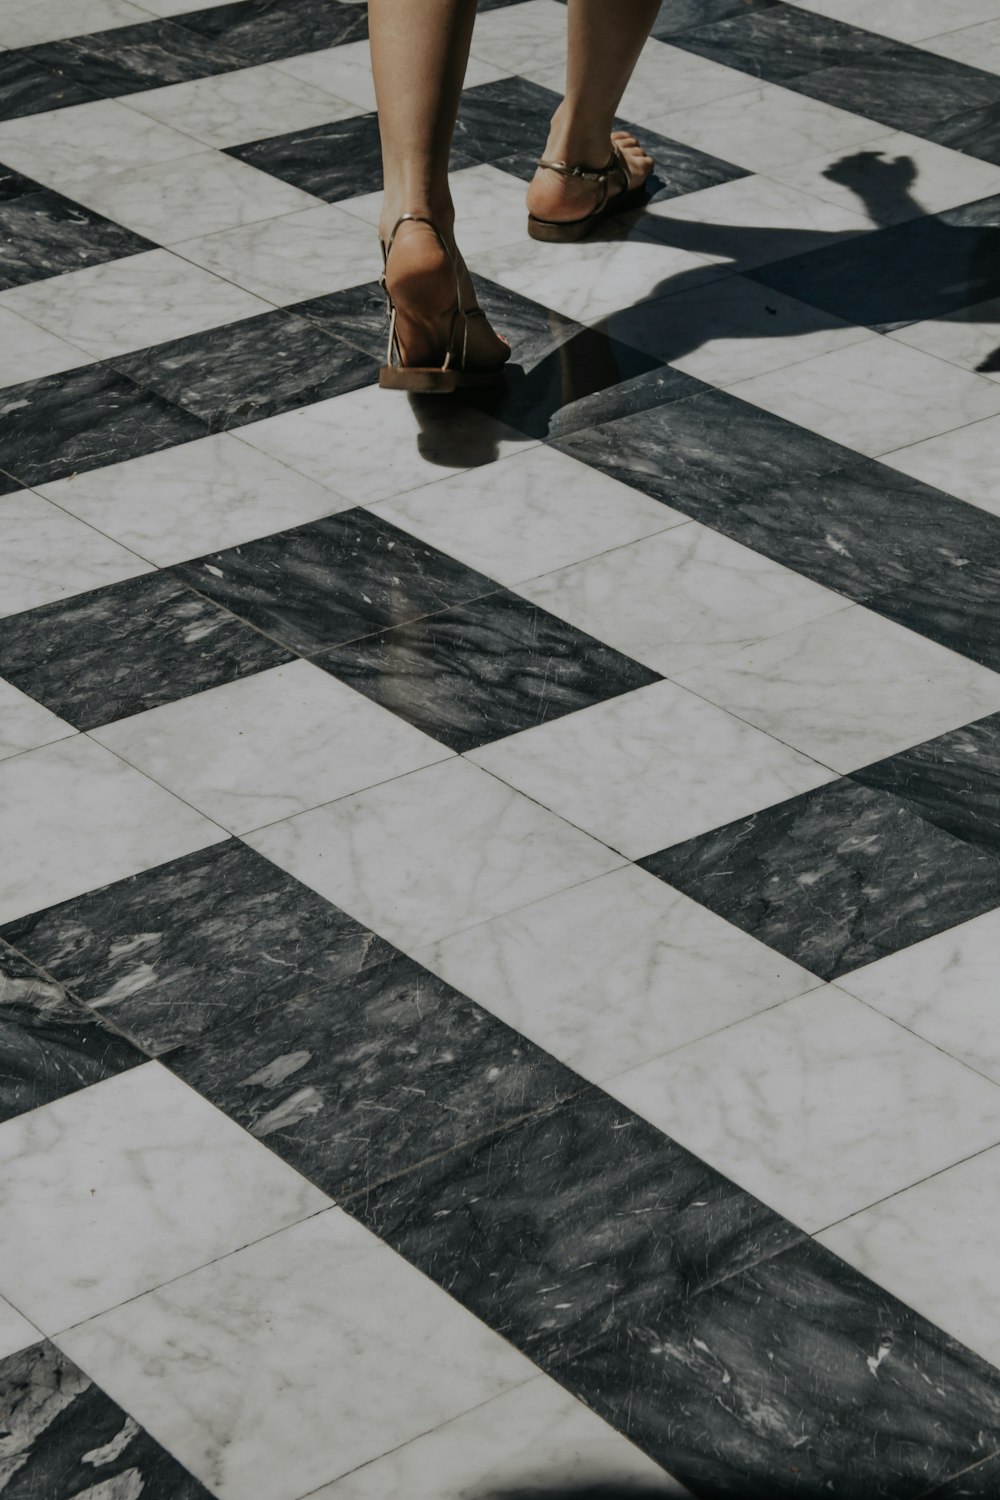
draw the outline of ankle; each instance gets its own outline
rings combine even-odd
[[[592,107],[586,110],[574,105],[573,101],[564,99],[553,115],[544,155],[546,159],[566,162],[570,165],[602,166],[607,160],[610,150],[609,143],[613,119],[595,118]]]
[[[455,210],[450,195],[444,196],[430,195],[426,193],[390,191],[387,187],[379,219],[379,234],[385,244],[402,215],[410,214],[430,220],[450,243],[454,236]]]

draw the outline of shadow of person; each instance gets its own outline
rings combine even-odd
[[[706,257],[716,268],[702,262],[665,277],[636,303],[552,342],[540,357],[512,376],[506,391],[483,408],[533,436],[547,436],[566,423],[560,413],[596,392],[610,389],[643,372],[635,364],[636,350],[649,356],[645,368],[680,362],[715,339],[790,337],[851,324],[887,332],[924,321],[996,322],[997,310],[983,305],[1000,294],[1000,196],[929,216],[914,194],[918,173],[912,157],[888,158],[876,151],[859,151],[836,162],[823,175],[856,194],[874,227],[868,230],[842,230],[821,235],[814,229],[778,228],[690,219],[668,212],[643,212],[609,223],[602,237],[609,246],[629,237]],[[748,275],[760,288],[760,296],[746,295],[737,315],[732,313],[724,283],[734,273]],[[768,292],[781,293],[806,306],[798,323],[793,313],[770,306]],[[1000,350],[989,350],[976,367],[982,373],[1000,372]],[[488,312],[502,319],[502,303],[493,311],[487,294],[483,300]],[[678,300],[683,292],[704,294]]]

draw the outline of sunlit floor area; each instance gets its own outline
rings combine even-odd
[[[666,0],[621,110],[656,160],[648,204],[571,246],[529,240],[523,198],[562,85],[566,10],[557,0],[482,3],[452,161],[460,238],[485,308],[514,351],[503,391],[429,399],[377,388],[387,331],[376,234],[381,176],[364,4],[336,0],[0,0],[0,1492],[5,1500],[498,1500],[578,1495],[751,1500],[997,1500],[1000,1474],[1000,0]]]

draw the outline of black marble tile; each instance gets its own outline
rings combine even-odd
[[[1000,905],[1000,857],[956,839],[886,793],[845,778],[644,858],[640,865],[779,952],[828,981]]]
[[[381,147],[376,114],[368,113],[231,147],[228,154],[299,188],[329,202],[380,191],[382,187]],[[328,9],[341,9],[339,4]]]
[[[7,924],[6,939],[62,983],[81,1004],[94,1008],[154,1057],[234,1022],[280,1006],[318,986],[332,987],[393,956],[392,946],[238,840],[228,840]]]
[[[29,486],[122,461],[204,436],[208,430],[200,421],[119,374],[97,363],[0,390],[0,468]]]
[[[973,157],[995,164],[1000,164],[1000,103],[986,106],[961,110],[927,128],[924,134],[934,142],[963,152]]]
[[[856,453],[721,391],[705,391],[577,432],[553,442],[555,448],[719,530],[732,510],[778,485],[827,474],[858,461]]]
[[[664,1136],[594,1090],[514,1129],[426,1165],[343,1205],[700,1496],[718,1500],[796,1500],[830,1494],[846,1500],[913,1500],[993,1449],[1000,1408],[1000,1373],[862,1277]]]
[[[804,95],[866,117],[887,126],[919,135],[973,108],[991,107],[1000,102],[1000,76],[920,49],[897,44],[880,51],[872,33],[863,33],[872,44],[868,53],[843,66],[834,67],[788,81],[788,87]]]
[[[972,205],[913,220],[769,264],[747,273],[755,280],[832,312],[848,321],[887,331],[918,321],[943,318],[949,313],[1000,295],[1000,197],[994,196]],[[859,191],[875,193],[871,153],[859,153],[868,160],[867,177],[858,158],[845,158],[845,175],[858,167]],[[873,211],[885,204],[885,196],[873,203]],[[900,177],[899,191],[909,191]]]
[[[292,660],[292,654],[166,572],[159,572],[130,579],[0,619],[0,653],[5,678],[79,729],[89,729]]]
[[[42,279],[153,249],[154,245],[137,234],[59,195],[10,174],[0,185],[0,291]]]
[[[945,572],[962,576],[967,559],[1000,553],[1000,518],[864,457],[846,469],[773,487],[739,504],[718,511],[711,524],[731,538],[861,603],[909,586],[926,575]]]
[[[330,333],[382,363],[386,357],[388,325],[385,294],[376,280],[295,304],[287,311],[316,323]]]
[[[42,190],[40,184],[0,162],[0,204],[8,202],[30,193]]]
[[[175,18],[175,22],[237,53],[250,63],[259,64],[362,39],[367,36],[367,6],[363,3],[332,3],[328,0],[235,0],[233,4],[183,13]]]
[[[646,150],[654,157],[655,167],[647,183],[648,201],[652,203],[663,201],[748,176],[746,169],[652,131],[642,124],[618,118],[614,127],[629,130],[641,140]]]
[[[958,838],[1000,856],[1000,713],[960,728],[851,773],[852,781],[891,794],[920,816]]]
[[[778,6],[778,0],[663,0],[652,28],[652,36],[662,39],[672,39],[677,33],[750,12],[754,13]]]
[[[552,115],[560,102],[559,93],[520,77],[512,76],[466,89],[462,94],[455,130],[454,143],[456,151],[472,161],[495,164],[515,175],[530,178],[544,147]]]
[[[895,47],[889,38],[787,5],[774,5],[750,10],[743,4],[738,13],[682,32],[670,39],[674,46],[770,82],[782,83],[813,71],[866,62],[880,51]]]
[[[0,1416],[4,1445],[4,1500],[88,1500],[181,1500],[211,1500],[211,1494],[55,1346],[44,1341],[0,1361]]]
[[[989,1458],[969,1468],[945,1485],[930,1492],[926,1500],[994,1500],[1000,1492],[1000,1450]]]
[[[402,956],[254,1015],[210,1036],[199,1046],[179,1049],[164,1059],[173,1071],[332,1196],[364,1192],[379,1182],[565,1098],[583,1085],[577,1076],[409,958]]]
[[[114,366],[138,384],[202,420],[211,431],[224,430],[266,418],[374,383],[378,376],[378,364],[355,347],[331,335],[311,321],[276,310],[115,358]]]
[[[74,79],[63,77],[48,68],[32,54],[31,49],[16,49],[0,54],[0,120],[21,117],[94,100],[98,96],[90,89]]]
[[[124,1071],[146,1060],[124,1037],[69,999],[62,987],[4,943],[0,941],[0,1121],[12,1118]]]
[[[376,702],[460,753],[661,680],[660,675],[509,591],[501,590],[488,596],[334,649],[316,658],[317,664]]]
[[[174,571],[202,593],[224,605],[300,653],[309,654],[430,614],[494,591],[497,584],[359,507],[174,568]]]
[[[231,71],[245,66],[245,61],[169,20],[157,20],[56,41],[28,49],[31,55],[62,78],[76,82],[103,96],[118,96]]]
[[[959,557],[953,564],[869,601],[869,608],[993,670],[1000,671],[1000,554],[994,537],[991,551]]]

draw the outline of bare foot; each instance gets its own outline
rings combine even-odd
[[[494,332],[485,316],[455,317],[456,299],[464,313],[478,307],[475,291],[463,261],[458,256],[459,274],[457,293],[455,270],[433,229],[427,223],[407,221],[398,227],[386,268],[386,287],[396,309],[396,334],[403,364],[409,366],[440,368],[451,347],[454,364],[472,371],[488,371],[505,363],[511,352],[508,343]]]
[[[604,189],[601,183],[585,179],[568,177],[540,168],[532,181],[527,194],[527,209],[533,217],[551,222],[563,222],[584,218],[595,211],[601,202]],[[654,160],[643,148],[635,136],[627,132],[614,131],[610,137],[620,153],[628,173],[630,192],[641,186],[652,173]],[[625,191],[617,174],[607,183],[609,200]],[[598,168],[605,166],[605,161],[567,162],[569,166],[578,165]],[[548,147],[545,154],[546,159],[563,159],[552,156]]]

